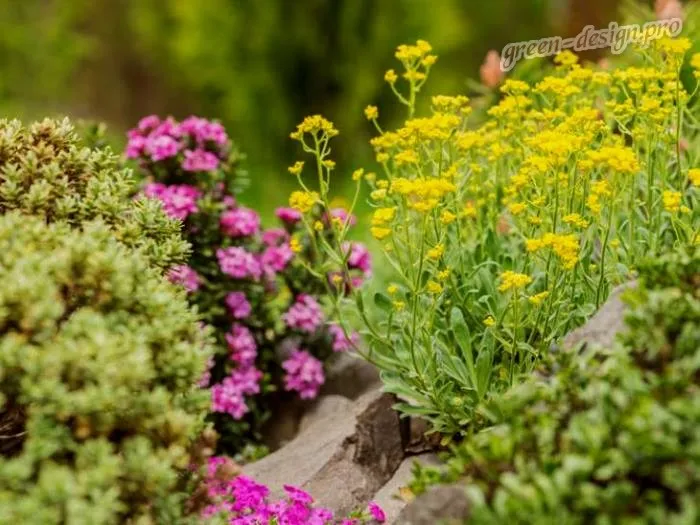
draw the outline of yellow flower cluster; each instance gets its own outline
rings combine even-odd
[[[545,248],[551,248],[561,261],[564,268],[568,270],[573,269],[577,263],[580,250],[579,241],[576,235],[572,234],[560,234],[548,233],[540,238],[530,239],[526,239],[526,248],[528,252],[536,252]]]
[[[589,151],[588,158],[595,163],[602,164],[620,173],[634,174],[640,171],[640,165],[634,151],[627,147],[616,146],[614,147],[604,147],[596,151]]]
[[[517,290],[523,288],[532,282],[532,278],[526,274],[518,273],[509,270],[504,272],[500,275],[501,283],[498,289],[499,291],[504,292],[511,290]]]
[[[308,213],[319,200],[320,196],[317,192],[309,191],[295,191],[290,195],[289,202],[289,206],[302,213]]]
[[[320,115],[313,115],[305,118],[297,127],[296,131],[290,134],[291,139],[301,140],[304,134],[318,135],[320,133],[325,134],[329,139],[340,134],[335,128],[332,122]]]
[[[405,178],[397,178],[391,182],[390,193],[402,196],[406,198],[408,203],[408,207],[414,210],[425,213],[430,211],[439,205],[441,199],[448,194],[457,190],[455,184],[443,178],[436,178],[430,179],[424,178],[420,178],[412,180]]]

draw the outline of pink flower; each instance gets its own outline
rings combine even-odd
[[[182,168],[187,171],[195,172],[200,171],[212,171],[217,169],[219,165],[219,158],[213,153],[200,149],[193,150],[185,150],[184,154],[185,158],[182,163]]]
[[[167,274],[168,279],[175,284],[181,285],[190,293],[198,290],[201,284],[201,280],[197,272],[187,265],[177,265],[169,270]]]
[[[346,253],[349,247],[350,253],[348,259],[348,268],[361,270],[367,278],[370,274],[371,276],[372,264],[371,256],[367,248],[361,243],[357,242],[347,243],[347,242],[343,244],[343,248]]]
[[[160,199],[163,204],[164,211],[171,217],[184,221],[189,215],[198,211],[197,200],[200,196],[200,192],[194,187],[186,184],[166,186],[160,183],[149,183],[144,189],[144,193],[147,197]]]
[[[333,351],[338,352],[344,352],[353,349],[359,341],[359,335],[354,332],[350,333],[348,339],[342,327],[336,324],[330,324],[327,328],[333,339],[332,346]]]
[[[295,302],[282,317],[282,318],[289,328],[308,333],[313,333],[323,324],[323,314],[320,306],[314,298],[306,294],[299,294]]]
[[[277,217],[284,222],[290,225],[293,225],[300,221],[303,215],[298,211],[292,208],[277,208],[276,213],[275,211]]]
[[[150,115],[142,118],[137,125],[137,131],[145,133],[150,133],[154,129],[160,124],[160,120],[158,116],[154,115]]]
[[[224,335],[231,352],[231,359],[243,367],[249,367],[253,365],[257,356],[257,346],[252,333],[246,326],[238,324],[233,324],[231,332]]]
[[[281,228],[270,228],[272,229],[265,230],[262,234],[262,242],[267,246],[279,246],[283,242],[288,240],[289,236],[285,230]]]
[[[127,145],[125,154],[127,158],[131,159],[135,159],[140,157],[144,152],[147,141],[145,137],[139,135],[135,135],[130,137]]]
[[[368,509],[370,514],[374,519],[380,523],[383,523],[387,520],[385,514],[379,505],[372,501],[368,505]]]
[[[194,116],[190,116],[182,121],[180,127],[183,133],[188,134],[194,138],[200,146],[204,146],[206,142],[210,141],[220,146],[226,145],[229,140],[224,128],[220,123],[208,121],[208,120]]]
[[[246,319],[251,313],[252,308],[246,297],[245,293],[241,292],[232,292],[226,295],[225,302],[232,316],[236,319]]]
[[[230,247],[217,250],[217,258],[222,272],[232,277],[239,279],[251,278],[255,280],[259,280],[262,274],[262,267],[254,255],[248,252],[244,248],[238,247]]]
[[[298,392],[302,399],[312,399],[317,396],[321,386],[325,381],[325,377],[322,363],[306,351],[300,350],[294,350],[289,358],[283,362],[282,367],[286,372],[285,380],[285,390]]]
[[[250,395],[260,393],[259,381],[262,377],[262,373],[258,370],[254,368],[250,368],[243,370],[235,370],[219,384],[212,386],[211,390],[212,408],[212,412],[229,413],[235,420],[240,420],[249,410],[245,402],[245,394]]]
[[[283,488],[288,497],[292,502],[299,503],[306,505],[313,503],[313,499],[310,494],[296,487],[289,485],[283,485]]]
[[[266,271],[273,272],[280,272],[284,270],[288,264],[294,257],[294,253],[287,243],[280,246],[271,246],[265,249],[261,257],[261,261]]]
[[[220,220],[220,225],[222,232],[226,235],[233,237],[244,237],[256,234],[260,228],[260,219],[258,214],[249,208],[239,208],[227,211],[222,214]]]
[[[343,208],[335,208],[330,211],[330,217],[338,219],[344,224],[347,220],[349,226],[354,226],[357,221],[356,217],[353,215],[349,215],[347,211]]]
[[[145,152],[150,155],[151,159],[156,162],[176,156],[181,146],[179,142],[170,136],[164,135],[154,137],[150,137],[146,140],[145,147]]]

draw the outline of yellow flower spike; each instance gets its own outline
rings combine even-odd
[[[294,165],[289,167],[288,170],[292,175],[298,176],[300,175],[302,171],[304,166],[304,162],[302,161],[296,161]]]
[[[427,251],[427,257],[433,260],[437,260],[441,258],[445,252],[445,248],[443,244],[437,244],[436,246],[431,249]]]
[[[447,210],[444,210],[441,214],[440,218],[440,222],[444,225],[448,225],[455,221],[457,217],[456,216],[456,215],[451,212]]]
[[[438,294],[442,292],[443,291],[443,287],[440,283],[433,281],[429,281],[427,284],[427,291],[432,294]]]
[[[692,169],[690,169],[688,173],[688,177],[691,182],[694,186],[700,186],[700,169],[696,168]],[[700,53],[698,53],[698,56],[700,56]]]
[[[389,69],[385,74],[384,76],[384,80],[388,83],[393,85],[394,84],[395,84],[398,79],[397,75],[393,69]]]
[[[539,305],[549,296],[550,292],[549,291],[545,291],[530,297],[529,296],[528,301],[535,306]]]
[[[378,240],[382,240],[389,236],[392,232],[392,230],[388,228],[378,227],[370,227],[370,231],[373,237]]]
[[[377,106],[369,105],[365,108],[364,113],[366,118],[371,121],[377,119],[378,117],[378,110]]]
[[[501,280],[501,284],[498,288],[499,291],[504,292],[511,290],[517,290],[523,288],[532,282],[532,278],[525,274],[517,273],[509,270],[504,272],[500,275]]]
[[[662,193],[663,204],[666,211],[673,213],[680,211],[682,196],[680,192],[676,191],[671,191],[667,190]]]
[[[295,191],[290,195],[289,202],[289,206],[302,213],[308,213],[319,200],[320,196],[317,192]]]
[[[495,319],[491,316],[487,316],[483,321],[484,325],[488,327],[491,327],[495,325],[496,323]]]

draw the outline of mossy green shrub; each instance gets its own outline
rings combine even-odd
[[[110,226],[115,236],[126,245],[143,251],[153,266],[165,269],[184,260],[188,251],[188,245],[180,236],[180,224],[166,215],[157,201],[131,198],[139,188],[131,171],[119,167],[117,156],[105,148],[90,149],[84,146],[69,120],[57,121],[47,120],[24,126],[18,121],[0,120],[0,213],[17,210],[23,213],[44,217],[50,222],[61,220],[77,228],[85,221],[99,218]]]
[[[62,222],[47,225],[43,219],[11,211],[0,218],[0,450],[0,523],[49,524],[178,523],[184,497],[179,491],[190,463],[190,439],[199,432],[207,407],[207,393],[196,386],[205,368],[210,348],[209,337],[180,291],[163,278],[146,257],[114,240],[112,230],[100,222],[86,223],[78,230]]]
[[[614,349],[589,348],[558,352],[547,359],[537,376],[512,390],[490,408],[495,427],[482,431],[458,446],[447,471],[419,470],[412,487],[417,493],[436,481],[464,482],[473,506],[469,524],[613,524],[695,524],[700,522],[700,327],[700,249],[691,254],[667,255],[641,270],[644,276],[641,287],[626,294],[631,309],[626,319],[628,330]]]

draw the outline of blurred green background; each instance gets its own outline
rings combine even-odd
[[[465,93],[467,78],[478,78],[480,65],[488,49],[501,49],[505,43],[559,34],[576,34],[586,23],[607,24],[617,3],[610,0],[81,0],[0,0],[0,115],[28,119],[60,115],[106,121],[116,148],[122,147],[124,132],[146,114],[172,115],[178,118],[193,114],[220,119],[248,157],[251,188],[244,200],[269,215],[274,206],[282,204],[294,183],[285,168],[301,155],[287,135],[305,115],[320,112],[335,122],[341,133],[334,152],[343,175],[360,166],[372,166],[371,150],[367,144],[373,130],[361,114],[367,103],[379,105],[382,122],[390,125],[401,111],[382,79],[385,69],[397,67],[392,53],[397,45],[421,38],[430,41],[439,57],[427,93]]]

